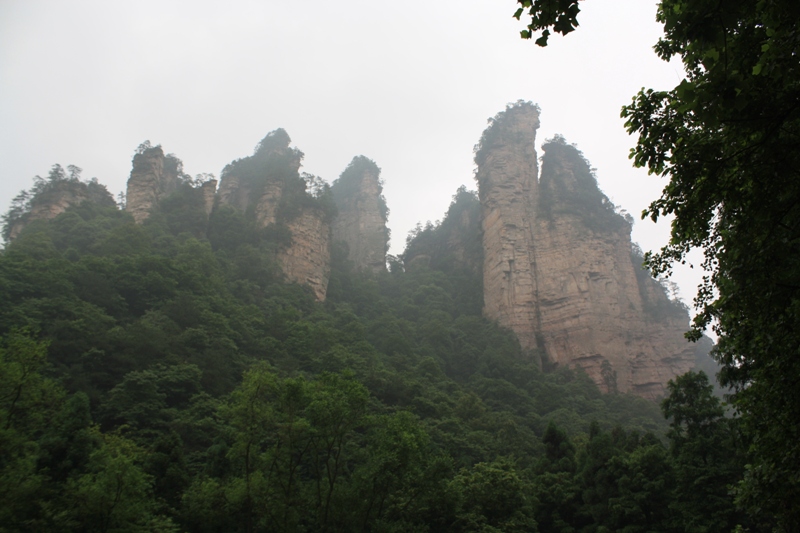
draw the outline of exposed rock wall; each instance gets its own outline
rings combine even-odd
[[[230,173],[223,176],[218,194],[220,204],[233,206],[245,212],[252,208],[258,227],[265,227],[277,221],[277,213],[284,187],[283,181],[267,175],[256,183],[241,180],[237,175]]]
[[[349,167],[333,185],[332,192],[336,202],[338,213],[333,225],[333,241],[344,241],[348,247],[348,256],[358,270],[378,272],[386,269],[386,254],[388,246],[388,235],[386,210],[377,166],[366,158],[360,156],[353,159]]]
[[[258,145],[253,155],[234,161],[223,170],[217,200],[220,205],[229,205],[243,211],[261,229],[273,224],[284,225],[291,235],[291,243],[277,251],[277,260],[287,280],[310,286],[319,302],[325,300],[330,270],[331,227],[329,217],[319,205],[318,200],[306,192],[306,184],[299,172],[303,155],[299,150],[290,147],[290,138],[284,130],[280,129],[269,133]]]
[[[217,180],[209,180],[201,184],[201,193],[203,197],[203,203],[206,216],[210,216],[214,208],[217,185]]]
[[[237,208],[246,212],[249,202],[249,187],[243,187],[239,178],[235,174],[229,173],[223,173],[217,193],[218,202],[222,205],[229,205]]]
[[[12,222],[7,230],[7,237],[10,242],[16,239],[25,227],[34,220],[49,220],[55,218],[71,207],[78,206],[87,200],[105,207],[115,206],[115,201],[105,187],[94,181],[87,183],[76,180],[50,181],[30,202],[29,210]]]
[[[318,209],[310,208],[302,208],[299,214],[287,223],[288,228],[291,233],[292,242],[290,246],[278,252],[278,261],[286,278],[290,281],[307,285],[312,289],[318,302],[325,300],[330,271],[330,244],[331,229],[323,214]]]
[[[126,201],[126,210],[132,214],[136,222],[140,223],[147,219],[160,200],[164,198],[176,190],[179,183],[178,171],[165,164],[165,156],[161,146],[155,146],[135,155],[133,159],[133,167],[127,184]]]
[[[545,145],[541,178],[537,180],[535,131],[538,126],[538,108],[520,103],[498,116],[483,138],[476,157],[483,215],[484,247],[484,314],[515,332],[524,348],[540,348],[553,363],[582,367],[603,390],[634,393],[651,399],[663,395],[666,381],[691,369],[694,363],[693,347],[682,335],[688,328],[688,314],[670,302],[656,281],[638,270],[631,255],[630,225],[613,208],[598,188],[586,162],[576,149],[560,140]]]
[[[541,194],[536,221],[536,243],[538,307],[541,341],[550,360],[580,366],[606,391],[615,389],[650,398],[662,396],[667,381],[691,369],[694,363],[693,347],[682,335],[688,328],[688,314],[670,303],[662,288],[644,272],[638,275],[631,254],[630,225],[602,202],[604,198],[593,183],[579,185],[580,181],[576,176],[591,177],[590,169],[574,147],[557,143],[546,144],[540,187]],[[657,307],[665,312],[659,314],[653,312]]]
[[[272,131],[259,143],[253,155],[234,161],[223,170],[218,194],[220,204],[233,206],[244,212],[253,212],[259,228],[277,222],[277,210],[286,191],[287,184],[294,184],[304,188],[299,173],[303,155],[299,150],[289,147],[291,140],[285,130],[280,129]]]
[[[484,291],[484,315],[515,332],[523,348],[532,350],[537,344],[536,334],[540,330],[537,313],[536,261],[533,223],[538,184],[538,166],[535,145],[535,133],[539,125],[539,109],[533,106],[522,106],[500,115],[485,133],[475,158],[478,165],[477,178],[482,209],[484,260],[483,269]]]

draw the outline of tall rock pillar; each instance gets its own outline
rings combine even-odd
[[[348,256],[358,270],[376,272],[385,270],[389,234],[386,226],[388,210],[382,194],[382,188],[379,176],[381,171],[374,162],[363,156],[356,156],[341,175],[334,183],[331,189],[338,211],[333,227],[333,241],[344,241],[348,247]]]
[[[476,151],[477,175],[482,214],[484,257],[483,279],[484,283],[484,315],[515,332],[523,348],[530,349],[536,346],[536,333],[538,329],[535,247],[532,223],[538,195],[538,168],[535,137],[539,124],[539,110],[537,106],[519,103],[495,118],[484,133]]]
[[[484,256],[484,315],[515,332],[523,349],[537,348],[553,364],[583,368],[603,391],[631,392],[654,400],[664,394],[666,382],[694,367],[694,350],[683,336],[689,324],[687,310],[669,299],[661,286],[640,268],[642,258],[635,255],[630,238],[631,226],[598,188],[592,169],[579,151],[559,137],[545,144],[540,178],[534,145],[539,119],[538,107],[519,102],[494,118],[475,151],[482,213]]]
[[[160,145],[153,147],[148,147],[135,155],[132,163],[133,167],[127,184],[126,199],[126,210],[132,214],[136,222],[140,223],[147,219],[160,200],[176,190],[179,181],[180,167],[180,162],[171,155],[166,157]]]

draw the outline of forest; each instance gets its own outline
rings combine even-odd
[[[327,299],[318,303],[308,287],[285,282],[274,254],[289,241],[284,224],[300,201],[334,213],[329,187],[306,196],[307,180],[278,164],[274,171],[292,192],[274,224],[260,228],[253,213],[225,205],[206,215],[197,183],[187,176],[142,225],[115,204],[101,184],[81,181],[77,166],[68,175],[59,165],[18,200],[4,219],[4,232],[56,190],[91,190],[91,198],[50,220],[30,220],[0,255],[0,531],[119,532],[126,531],[247,532],[267,531],[596,532],[771,531],[770,519],[753,520],[737,508],[731,490],[744,477],[748,434],[713,390],[714,377],[695,371],[674,379],[662,404],[619,393],[603,394],[583,371],[550,364],[540,355],[523,351],[512,333],[483,318],[481,273],[441,254],[427,264],[406,265],[403,257],[389,257],[386,271],[365,273],[354,268],[343,245],[334,243]],[[474,193],[460,188],[443,222],[420,229],[409,237],[407,249],[445,250],[448,225],[479,204]],[[472,264],[479,264],[480,246],[468,250]],[[243,168],[256,163],[250,159],[233,164]]]

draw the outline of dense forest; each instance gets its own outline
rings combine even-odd
[[[603,394],[582,371],[549,365],[543,356],[522,351],[514,335],[481,317],[480,246],[465,251],[467,262],[441,254],[450,227],[478,204],[473,193],[459,189],[444,220],[409,236],[408,251],[430,250],[430,261],[411,264],[390,256],[386,272],[361,273],[348,262],[346,248],[334,243],[327,299],[318,303],[308,288],[284,280],[274,254],[290,238],[278,223],[260,229],[253,213],[227,206],[206,214],[197,184],[188,176],[142,225],[117,207],[100,185],[55,167],[5,218],[5,232],[49,191],[66,188],[91,189],[93,197],[50,220],[31,220],[0,255],[0,531],[138,531],[243,532],[269,531],[604,532],[770,530],[769,519],[753,523],[736,508],[730,489],[743,477],[746,439],[703,373],[689,373],[671,382],[662,405],[625,394]],[[307,179],[282,170],[296,200],[335,210],[327,189],[303,201]],[[293,205],[286,204],[279,216],[292,217]],[[241,169],[256,163],[248,159],[236,163]]]

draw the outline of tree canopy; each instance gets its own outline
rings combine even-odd
[[[748,476],[738,489],[739,503],[761,516],[775,515],[786,529],[800,523],[800,426],[800,393],[795,383],[800,375],[800,135],[800,4],[792,0],[738,0],[722,3],[705,0],[661,0],[655,17],[664,26],[664,35],[653,48],[662,59],[681,58],[686,78],[670,91],[641,90],[622,111],[629,133],[639,135],[631,156],[635,164],[669,180],[660,197],[644,211],[643,218],[673,217],[670,242],[659,251],[645,255],[646,263],[655,274],[669,273],[673,264],[686,262],[689,250],[702,248],[707,274],[694,302],[698,312],[688,337],[696,340],[708,326],[719,335],[715,355],[722,364],[721,382],[734,388],[733,403],[742,414],[752,438]],[[534,31],[543,30],[537,44],[545,46],[551,30],[565,35],[577,27],[578,4],[569,0],[520,0],[516,16],[531,15],[531,23],[521,36],[529,39]]]
[[[655,403],[623,394],[602,394],[587,374],[564,367],[543,373],[511,334],[481,316],[477,248],[441,254],[407,269],[397,259],[390,272],[357,273],[339,250],[334,252],[327,301],[317,303],[307,289],[283,282],[274,256],[281,235],[258,229],[245,212],[230,206],[209,216],[195,198],[198,186],[186,183],[173,192],[143,224],[136,224],[128,212],[88,200],[51,219],[32,222],[0,253],[0,461],[0,531],[189,531],[193,532],[356,531],[682,531],[704,513],[693,495],[697,458],[714,446],[715,475],[701,486],[714,500],[713,523],[729,523],[736,517],[726,483],[742,478],[744,469],[729,437],[737,422],[722,420],[704,379],[677,382],[671,414],[679,425],[694,411],[713,426],[708,431],[671,434]],[[478,234],[475,193],[459,189],[444,221],[413,236],[408,252],[442,251],[455,230]]]

